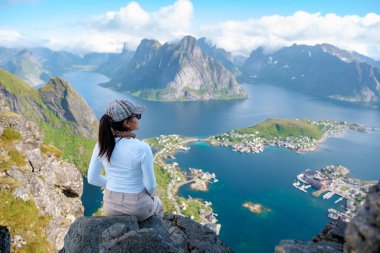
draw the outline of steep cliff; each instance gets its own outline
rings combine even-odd
[[[157,40],[150,40],[146,39],[142,40],[127,68],[118,71],[112,78],[110,82],[103,84],[103,86],[131,92],[134,95],[140,96],[146,99],[155,100],[197,100],[220,99],[243,98],[248,97],[247,91],[241,86],[237,82],[233,74],[226,68],[216,60],[209,55],[203,52],[196,39],[191,36],[186,36],[176,43],[166,43],[162,46]]]
[[[18,114],[11,112],[5,104],[4,94],[0,94],[0,142],[0,224],[9,228],[12,239],[12,251],[23,252],[52,252],[62,247],[64,236],[72,222],[78,217],[83,215],[83,208],[81,200],[83,185],[81,173],[76,166],[61,159],[61,151],[53,146],[41,143],[44,137],[38,126],[33,122]]]

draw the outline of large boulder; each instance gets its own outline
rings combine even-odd
[[[160,216],[154,215],[143,221],[138,222],[136,217],[128,215],[116,216],[80,217],[71,225],[68,232],[65,237],[64,246],[59,253],[74,253],[79,252],[83,253],[92,252],[108,253],[121,252],[126,253],[131,252],[135,253],[154,252],[177,253],[200,252],[233,252],[227,245],[223,243],[211,229],[184,216],[172,214],[165,214],[162,219]]]

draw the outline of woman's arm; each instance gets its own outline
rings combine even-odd
[[[97,158],[99,151],[98,143],[96,143],[95,147],[94,147],[92,155],[87,174],[87,177],[88,183],[96,186],[103,187],[107,184],[107,180],[105,176],[101,175],[102,164],[98,157]]]
[[[143,157],[141,163],[141,169],[142,169],[144,185],[150,195],[152,196],[155,194],[156,186],[156,180],[154,171],[153,160],[153,154],[151,149],[149,145],[147,143]]]

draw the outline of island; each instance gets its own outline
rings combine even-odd
[[[211,182],[217,182],[217,181],[215,173],[211,173],[203,171],[202,169],[190,168],[189,169],[191,173],[192,182],[190,186],[191,189],[199,191],[208,191],[208,184],[212,179],[213,181]]]
[[[219,135],[207,137],[207,141],[216,146],[230,146],[235,151],[250,153],[259,153],[264,151],[267,146],[271,146],[284,147],[297,152],[306,152],[315,151],[328,137],[340,134],[349,129],[357,131],[366,132],[367,128],[364,126],[343,121],[320,120],[298,119],[270,119],[253,126],[229,131]]]
[[[264,212],[262,211],[270,212],[271,210],[271,209],[264,207],[260,204],[256,204],[252,202],[247,201],[249,202],[245,202],[241,205],[244,207],[248,208],[248,210],[256,214],[260,214],[260,215]]]

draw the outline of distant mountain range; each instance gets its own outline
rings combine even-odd
[[[34,86],[45,83],[53,77],[58,76],[70,71],[81,70],[89,70],[99,72],[107,75],[111,75],[117,70],[129,62],[133,55],[133,51],[129,51],[125,46],[122,53],[91,53],[87,54],[82,57],[65,51],[53,51],[47,48],[39,48],[21,49],[0,47],[0,68],[18,76],[19,77],[30,85]]]
[[[51,77],[61,75],[66,72],[76,70],[90,70],[107,75],[111,80],[101,86],[127,92],[146,99],[167,101],[176,100],[196,100],[245,98],[249,96],[247,92],[239,83],[268,83],[311,94],[351,101],[380,101],[380,62],[355,52],[349,52],[328,44],[320,44],[313,46],[299,45],[295,44],[272,53],[265,53],[262,47],[253,51],[248,58],[243,56],[235,56],[225,50],[214,45],[205,38],[197,39],[191,36],[185,36],[180,41],[162,44],[156,40],[143,39],[135,52],[128,50],[125,44],[121,53],[89,53],[82,57],[63,51],[55,52],[45,48],[18,49],[0,48],[0,67],[18,76],[32,86],[47,82]]]
[[[242,71],[245,78],[250,82],[264,82],[309,93],[345,100],[358,101],[380,101],[380,78],[379,63],[370,58],[355,52],[351,53],[328,44],[324,44],[312,46],[300,45],[295,44],[289,47],[285,47],[271,54],[265,54],[262,47],[253,51],[242,67]]]

